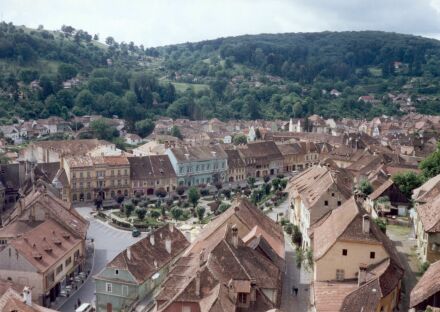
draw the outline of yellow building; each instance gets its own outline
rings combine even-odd
[[[345,311],[346,307],[358,307],[359,311],[391,312],[398,307],[400,295],[401,283],[404,271],[396,251],[391,242],[375,223],[370,221],[370,217],[352,197],[341,206],[333,210],[323,222],[313,229],[313,241],[314,262],[313,271],[313,285],[311,295],[311,301],[315,311],[329,311],[329,305],[336,311]]]
[[[100,195],[103,200],[112,198],[119,194],[127,196],[131,193],[130,170],[130,165],[126,156],[99,156],[95,157],[89,156],[73,156],[62,159],[62,164],[67,176],[70,187],[68,191],[72,203],[85,202],[89,202],[94,200]]]

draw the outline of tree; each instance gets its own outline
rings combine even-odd
[[[93,132],[96,138],[100,139],[101,140],[107,140],[109,141],[118,136],[118,132],[117,131],[114,127],[107,124],[104,119],[98,119],[91,122],[90,123],[90,128]]]
[[[157,197],[162,198],[166,197],[167,193],[167,191],[162,187],[157,189],[156,188],[155,194]]]
[[[264,191],[266,195],[269,195],[271,190],[271,185],[267,183],[266,182],[263,186]]]
[[[182,209],[178,208],[179,207],[175,207],[171,209],[171,214],[176,221],[181,217],[183,213]]]
[[[299,229],[298,226],[294,225],[293,225],[292,242],[297,246],[301,246],[302,242],[302,234]]]
[[[429,179],[440,174],[440,143],[438,143],[437,149],[420,163],[420,168],[425,179]]]
[[[77,74],[77,68],[74,66],[70,64],[67,64],[63,63],[59,65],[58,70],[58,74],[61,80],[64,81],[72,78],[76,76]]]
[[[258,140],[260,140],[262,138],[261,133],[259,129],[260,128],[256,128],[255,133],[257,141]]]
[[[221,182],[217,182],[216,181],[215,186],[217,190],[217,197],[219,196],[220,192],[220,191],[223,187],[222,183]]]
[[[255,186],[256,181],[255,177],[251,176],[250,175],[247,179],[247,184],[252,188],[256,187]]]
[[[201,207],[198,207],[196,211],[197,213],[197,215],[200,221],[204,218],[205,213],[206,209],[204,207],[200,206]]]
[[[138,207],[140,208],[136,208],[135,212],[139,220],[143,221],[147,213],[147,210],[143,207]]]
[[[177,126],[173,125],[170,132],[171,135],[177,138],[182,139],[183,137],[181,133],[179,128]]]
[[[236,136],[235,134],[232,141],[234,145],[248,144],[247,143],[247,137],[245,135],[241,134],[237,134]]]
[[[113,37],[110,36],[105,39],[105,43],[110,46],[113,46],[115,43],[115,41]]]
[[[137,121],[135,124],[135,129],[138,135],[142,137],[145,137],[152,133],[153,129],[154,131],[155,126],[154,122],[150,119],[143,119],[145,120]]]
[[[188,192],[188,198],[190,202],[191,202],[194,208],[196,207],[200,198],[200,194],[197,188],[193,187],[191,187]]]
[[[75,106],[82,107],[80,108],[84,108],[87,110],[91,110],[92,106],[93,108],[95,104],[95,98],[91,92],[87,89],[85,89],[78,93],[75,99]]]
[[[115,196],[115,198],[114,198],[116,202],[117,202],[120,207],[125,198],[123,194],[117,194],[119,195]]]
[[[124,209],[125,214],[128,219],[131,215],[134,209],[134,205],[130,203],[126,203],[128,204],[125,204]]]
[[[95,198],[95,202],[94,203],[97,210],[100,210],[102,208],[103,200],[102,196],[100,195],[99,195]]]
[[[98,34],[94,34],[93,39],[95,41],[99,41],[99,35]]]
[[[183,185],[179,185],[176,189],[176,193],[181,197],[184,193],[185,191],[185,187]]]
[[[364,179],[363,180],[362,179],[358,185],[358,188],[359,192],[365,196],[366,196],[370,195],[373,191],[373,188],[371,184],[368,180]]]
[[[411,171],[406,171],[408,172],[402,172],[398,173],[392,177],[393,182],[397,185],[402,193],[409,199],[411,199],[412,193],[413,190],[423,184],[423,178],[419,175]]]
[[[280,185],[281,181],[279,178],[274,178],[272,181],[272,185],[274,189],[275,190],[279,190]]]
[[[267,183],[270,181],[270,177],[271,176],[267,175],[263,177],[264,182]]]

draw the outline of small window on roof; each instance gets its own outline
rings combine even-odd
[[[115,271],[115,275],[118,275],[119,274],[119,270],[117,268]]]

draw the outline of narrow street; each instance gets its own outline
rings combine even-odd
[[[115,257],[120,252],[133,243],[145,236],[145,232],[137,238],[133,238],[130,231],[125,231],[117,229],[105,224],[102,222],[93,218],[90,214],[92,207],[83,207],[81,208],[76,208],[78,212],[90,222],[90,224],[87,236],[88,239],[93,238],[95,247],[94,264],[93,269],[89,277],[79,290],[70,297],[62,306],[58,308],[61,312],[70,312],[74,311],[74,306],[79,297],[82,303],[88,302],[90,303],[95,301],[95,284],[93,278],[93,276],[99,273],[111,259]]]
[[[310,292],[310,273],[305,270],[304,267],[298,268],[296,264],[296,255],[294,245],[292,244],[290,236],[285,233],[285,254],[286,266],[285,275],[283,281],[283,288],[281,302],[281,310],[284,312],[304,312],[308,311]],[[267,215],[274,220],[277,221],[277,214],[278,216],[278,221],[281,217],[279,213],[283,213],[283,216],[287,216],[288,208],[288,201],[286,200],[279,206],[275,208],[270,212]],[[294,295],[293,288],[298,288],[298,294]]]

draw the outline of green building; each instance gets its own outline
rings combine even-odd
[[[181,232],[171,224],[163,226],[129,247],[116,256],[99,274],[94,277],[96,286],[96,307],[98,312],[103,311],[107,312],[116,311],[130,311],[135,306],[140,303],[148,302],[148,299],[153,297],[153,293],[156,287],[162,283],[166,276],[171,266],[180,256],[190,244],[182,232]]]

